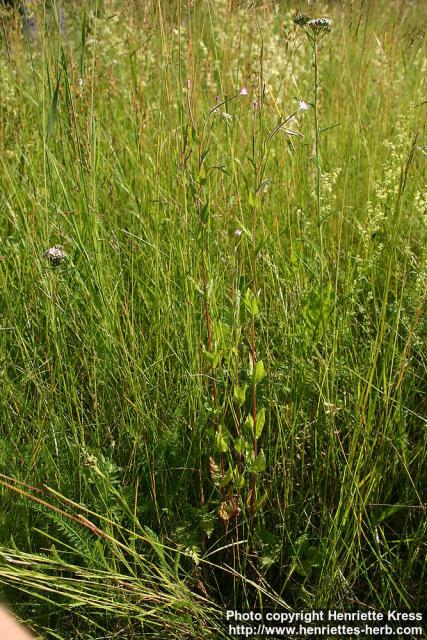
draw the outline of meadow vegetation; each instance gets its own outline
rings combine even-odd
[[[0,104],[0,314],[0,461],[1,469],[0,578],[3,599],[43,638],[222,638],[222,609],[394,608],[420,610],[426,603],[426,323],[427,243],[426,140],[427,4],[408,0],[314,3],[178,0],[91,0],[65,5],[68,32],[61,34],[49,3],[34,3],[40,32],[34,40],[24,36],[17,11],[1,8]],[[293,22],[296,15],[331,19],[331,29]]]

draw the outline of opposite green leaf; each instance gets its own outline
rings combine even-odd
[[[239,406],[241,406],[245,403],[246,393],[248,386],[249,385],[245,384],[241,387],[237,385],[234,386],[234,397]]]
[[[248,415],[245,420],[245,426],[252,430],[253,430],[254,426],[254,422],[253,418],[251,414],[248,414]]]
[[[244,298],[246,308],[253,316],[257,316],[259,314],[259,310],[257,298],[255,294],[249,289],[248,289],[245,295],[245,300]]]
[[[266,459],[265,454],[263,450],[262,449],[258,455],[257,455],[250,468],[251,472],[255,473],[259,473],[264,471],[266,467]]]
[[[214,443],[214,447],[217,452],[222,453],[226,452],[228,450],[229,440],[229,435],[226,429],[222,426],[220,426],[215,435]]]
[[[265,409],[261,408],[258,413],[256,418],[255,429],[255,434],[257,439],[261,436],[265,423]]]
[[[248,446],[248,444],[243,437],[244,436],[239,436],[241,437],[236,438],[234,442],[234,446],[236,451],[241,454],[245,452],[245,451]]]
[[[262,360],[260,360],[256,363],[254,371],[254,384],[258,384],[265,376],[265,370],[264,365]]]
[[[219,484],[220,487],[225,487],[229,482],[233,480],[233,471],[232,467],[229,466],[229,467],[227,471],[224,475]]]

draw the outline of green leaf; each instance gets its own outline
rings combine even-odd
[[[49,141],[51,135],[56,121],[57,107],[59,94],[61,75],[61,71],[58,76],[56,86],[52,98],[52,102],[48,120],[47,130],[46,137],[46,141]]]
[[[229,434],[225,427],[221,425],[218,429],[215,435],[214,443],[214,447],[217,452],[222,453],[227,452],[229,445]]]
[[[248,386],[249,385],[245,384],[241,387],[238,385],[234,385],[234,398],[240,407],[244,404],[246,397],[246,393]]]
[[[304,559],[296,566],[297,571],[302,575],[307,578],[310,578],[313,572],[313,569],[311,564]]]
[[[266,492],[258,498],[256,500],[254,506],[254,513],[258,512],[257,511],[261,510],[264,505],[266,501],[268,496],[267,492]]]
[[[245,295],[245,300],[244,298],[245,305],[250,314],[255,317],[259,314],[259,310],[257,297],[255,295],[250,289],[248,289]]]
[[[242,437],[244,436],[239,436],[241,437],[236,438],[234,442],[234,446],[236,451],[241,454],[244,453],[248,445],[247,441]]]
[[[204,349],[203,354],[206,360],[209,364],[212,364],[213,362],[213,356],[214,356],[213,352],[207,351],[209,350],[205,350]]]
[[[203,353],[207,363],[214,369],[220,364],[223,357],[223,351],[219,349],[213,349],[212,351],[204,350]]]
[[[265,409],[261,408],[257,414],[255,425],[255,434],[257,439],[261,436],[265,423]]]
[[[196,565],[196,566],[200,563],[201,557],[201,550],[199,546],[198,545],[194,545],[185,548],[185,552],[193,561]]]
[[[306,551],[304,555],[304,562],[310,563],[311,566],[318,566],[321,564],[323,557],[321,552],[319,548],[314,546],[310,546]]]
[[[230,465],[227,471],[224,475],[219,484],[220,487],[225,487],[227,484],[233,480],[233,471]]]
[[[249,428],[251,430],[253,430],[254,426],[254,422],[253,418],[251,414],[248,414],[248,415],[245,420],[245,426]]]
[[[253,378],[254,366],[251,355],[250,353],[249,358],[247,373],[248,379],[252,379]]]
[[[199,163],[201,167],[206,158],[210,150],[208,146],[208,148],[202,152],[200,157],[200,161]]]
[[[250,471],[253,473],[260,473],[264,471],[266,467],[266,459],[265,454],[263,450],[262,449],[250,466]]]
[[[200,526],[202,531],[207,534],[208,539],[213,532],[215,527],[216,517],[215,512],[209,512],[201,510],[200,515]]]
[[[254,384],[256,384],[260,383],[265,376],[265,370],[264,365],[262,360],[260,360],[255,364],[254,375]]]
[[[192,128],[192,137],[193,141],[197,144],[200,144],[200,139],[196,130],[193,126]]]
[[[243,473],[240,473],[237,467],[237,465],[234,471],[234,484],[235,488],[240,489],[242,489],[245,485],[245,479]]]
[[[305,577],[308,578],[313,574],[313,567],[317,567],[322,563],[323,557],[320,549],[316,546],[310,545],[308,536],[304,534],[304,535],[297,539],[294,545],[294,555],[295,567],[298,572]]]
[[[396,513],[402,510],[403,507],[400,505],[391,505],[380,512],[376,518],[372,521],[376,524],[383,522],[383,521],[392,516]]]
[[[205,224],[208,222],[209,216],[209,203],[204,203],[200,210],[200,218],[202,223]]]
[[[296,558],[300,558],[304,553],[310,545],[309,544],[309,540],[308,535],[304,534],[301,536],[294,542],[293,547],[294,551],[293,556]]]

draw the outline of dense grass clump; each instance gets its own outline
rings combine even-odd
[[[220,638],[222,608],[339,609],[367,608],[420,610],[425,605],[426,367],[427,218],[425,100],[427,6],[422,2],[348,2],[296,7],[288,2],[90,0],[65,6],[67,32],[59,30],[56,6],[36,2],[37,36],[23,32],[18,13],[1,8],[0,106],[1,326],[0,450],[2,498],[0,533],[2,597],[44,638]]]

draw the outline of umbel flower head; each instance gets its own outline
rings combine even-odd
[[[301,26],[305,26],[309,21],[310,23],[310,17],[304,14],[296,14],[293,19],[293,21],[296,25]]]
[[[66,255],[61,245],[56,245],[44,251],[44,257],[54,266],[58,266],[62,261]]]
[[[320,18],[312,19],[307,23],[308,25],[316,35],[330,32],[331,30],[332,21],[328,18],[322,17]]]

